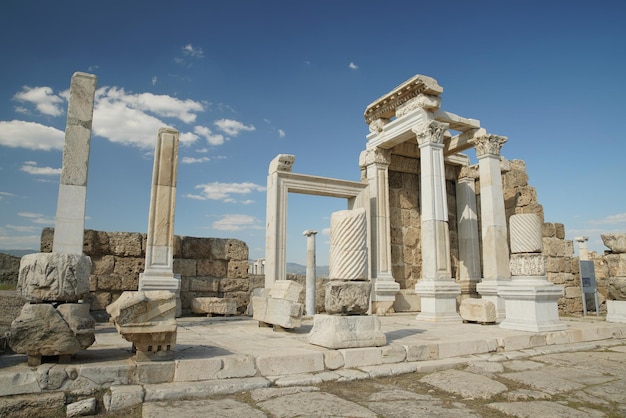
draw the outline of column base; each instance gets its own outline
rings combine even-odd
[[[155,291],[166,290],[175,293],[176,297],[176,317],[182,317],[182,304],[180,298],[180,289],[181,279],[179,274],[164,274],[159,272],[155,274],[155,273],[147,270],[139,275],[139,280],[138,291]]]
[[[400,290],[400,284],[396,282],[390,274],[386,274],[373,279],[374,285],[371,300],[371,312],[380,315],[385,315],[389,313],[394,313],[393,305],[396,299],[396,295]]]
[[[379,318],[374,315],[350,316],[345,316],[321,314],[314,315],[314,323],[309,335],[308,340],[310,344],[316,345],[332,349],[368,347],[377,347],[386,345],[386,336],[381,330],[381,324]]]
[[[558,314],[558,299],[564,294],[563,286],[558,286],[551,283],[544,277],[514,277],[509,283],[498,285],[498,295],[505,301],[506,309],[506,317],[499,326],[502,328],[534,332],[555,331],[566,330],[566,325],[560,321]]]
[[[476,287],[480,279],[461,279],[458,284],[460,285],[461,291],[460,300],[472,298],[473,299],[481,298],[477,291]]]
[[[420,296],[421,312],[417,315],[416,319],[420,321],[437,322],[461,322],[461,318],[457,311],[457,297],[461,294],[460,286],[450,279],[421,279],[415,286],[415,293]]]
[[[606,322],[622,323],[626,323],[626,301],[607,300],[606,302],[607,310]]]
[[[498,293],[498,286],[511,281],[509,278],[502,278],[500,279],[484,279],[475,286],[477,291],[483,299],[490,301],[494,304],[496,311],[496,320],[501,321],[505,319],[506,313],[505,303]]]

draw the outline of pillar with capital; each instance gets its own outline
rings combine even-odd
[[[507,239],[507,230],[500,162],[500,151],[503,144],[507,141],[507,137],[488,134],[471,139],[470,143],[475,146],[479,165],[481,213],[483,269],[483,279],[477,286],[477,290],[483,298],[493,302],[496,308],[496,318],[501,321],[506,315],[504,300],[498,296],[497,288],[499,284],[510,281],[509,250]]]
[[[303,235],[307,237],[307,253],[306,251],[307,259],[306,270],[305,293],[305,310],[307,316],[314,316],[316,312],[316,247],[315,238],[317,231],[308,229],[310,230],[304,230]]]
[[[449,321],[461,321],[456,309],[456,299],[460,292],[460,286],[451,278],[449,228],[448,223],[448,213],[443,148],[443,138],[449,124],[431,120],[423,122],[412,130],[416,135],[420,151],[421,167],[421,237],[422,259],[422,277],[415,287],[415,291],[421,298],[421,310],[416,319],[421,320],[438,322]]]
[[[587,246],[587,242],[589,238],[585,236],[581,236],[579,237],[575,237],[575,240],[578,242],[579,258],[581,261],[585,261],[589,260],[589,255]]]
[[[396,293],[400,290],[400,286],[393,278],[391,268],[391,233],[390,223],[388,169],[391,161],[390,150],[379,148],[373,148],[363,151],[360,156],[359,165],[365,172],[370,192],[371,238],[371,275],[373,284],[372,301],[372,312],[381,315],[392,312]]]

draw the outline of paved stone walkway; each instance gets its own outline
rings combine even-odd
[[[248,390],[242,384],[242,391],[227,395],[216,395],[205,399],[145,402],[142,407],[142,417],[147,418],[172,416],[197,417],[408,417],[435,416],[458,417],[626,417],[626,338],[589,343],[567,344],[513,352],[472,355],[442,364],[429,373],[415,372],[392,376],[359,379],[359,374],[348,375],[338,380],[299,385],[297,376],[292,377],[293,386],[259,388]],[[301,377],[303,383],[311,381]]]

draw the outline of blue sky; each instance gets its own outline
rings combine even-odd
[[[600,233],[626,230],[624,113],[626,90],[626,3],[619,1],[356,1],[131,1],[102,2],[7,0],[0,2],[0,230],[0,249],[38,249],[41,229],[54,223],[70,77],[76,70],[98,75],[98,86],[88,181],[86,229],[146,232],[154,147],[158,127],[171,126],[181,131],[175,228],[178,235],[238,238],[248,242],[251,258],[264,257],[265,187],[268,164],[279,152],[296,155],[295,172],[359,181],[358,157],[368,132],[362,115],[367,105],[416,73],[431,76],[444,88],[442,109],[477,120],[490,132],[509,137],[501,152],[507,159],[525,159],[531,182],[544,206],[546,221],[565,223],[567,237],[589,235],[589,248],[603,252]],[[305,264],[306,255],[305,229],[317,229],[318,264],[327,264],[329,213],[346,208],[343,200],[318,197],[290,195],[288,218],[288,260]]]

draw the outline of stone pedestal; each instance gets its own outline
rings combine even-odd
[[[512,215],[509,221],[511,232],[511,248],[513,252],[510,263],[511,281],[498,286],[498,295],[505,301],[506,317],[499,325],[503,328],[536,332],[565,330],[567,326],[559,320],[558,311],[558,300],[564,293],[563,286],[557,286],[547,280],[544,258],[542,252],[542,223],[539,217],[533,214]]]
[[[314,318],[314,323],[308,339],[311,344],[333,349],[384,346],[386,343],[386,336],[381,330],[381,325],[380,320],[376,315],[345,316],[318,314]]]
[[[606,321],[609,322],[622,323],[626,323],[626,301],[608,300],[606,301],[607,311]]]
[[[279,329],[278,327],[289,329],[300,327],[303,308],[302,304],[298,302],[300,294],[303,288],[299,283],[289,280],[278,280],[273,282],[272,287],[262,291],[261,296],[252,296],[253,315],[253,319],[259,321],[259,326],[264,326],[273,325],[275,330]]]
[[[115,324],[116,328],[123,338],[132,343],[135,351],[137,361],[157,360],[173,360],[176,341],[177,327],[175,318],[176,308],[176,302],[175,295],[168,291],[139,291],[137,292],[125,292],[113,303],[108,305],[106,309],[110,316],[110,321]]]

